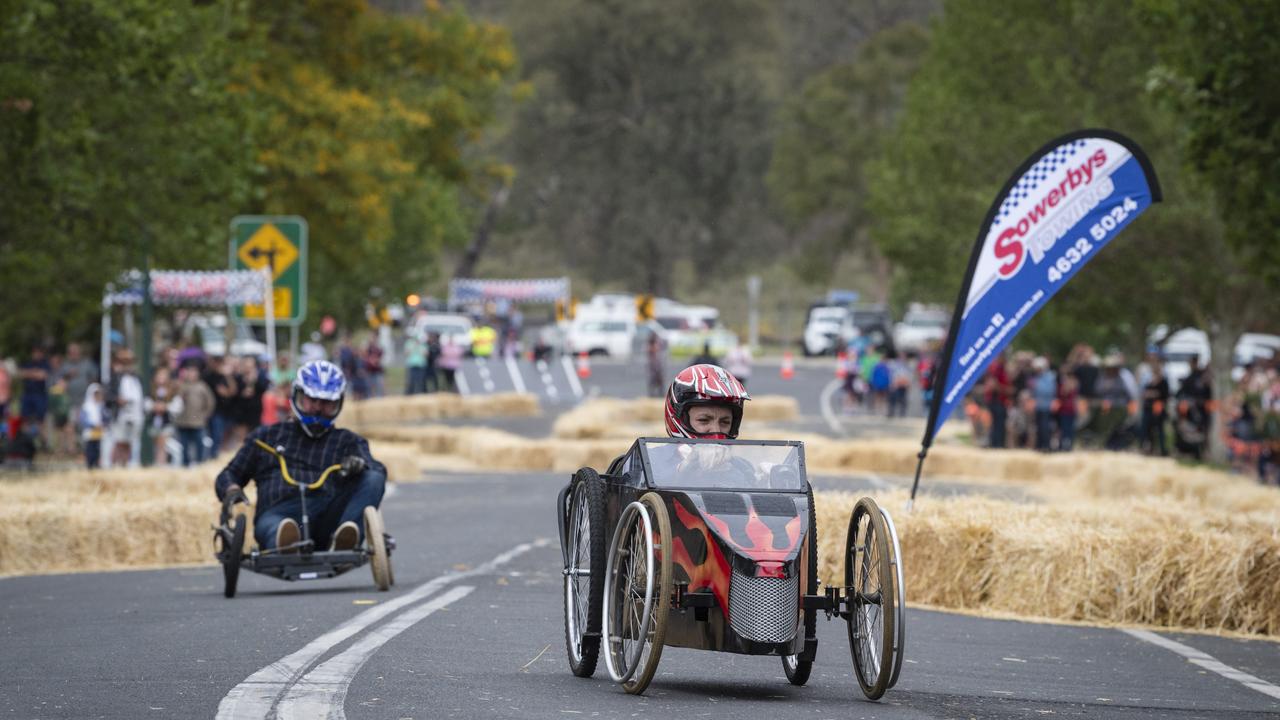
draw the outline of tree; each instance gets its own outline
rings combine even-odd
[[[774,5],[760,0],[735,0],[717,3],[669,3],[658,0],[559,0],[515,5],[509,18],[536,96],[524,109],[510,142],[522,174],[514,189],[510,207],[523,226],[506,231],[524,232],[575,273],[661,293],[672,292],[678,268],[690,268],[689,281],[739,269],[735,260],[770,233],[761,180],[768,156],[768,129],[777,91],[772,63],[777,43]]]
[[[927,31],[919,25],[908,21],[880,32],[861,46],[853,63],[836,65],[811,78],[783,107],[768,180],[771,195],[795,224],[805,227],[791,253],[803,276],[826,285],[841,255],[853,249],[883,271],[882,257],[865,237],[869,219],[864,207],[868,189],[865,166],[877,155],[895,123],[909,82],[927,48]],[[880,287],[882,297],[888,287]]]
[[[225,227],[232,210],[249,195],[251,155],[242,138],[248,112],[227,89],[237,54],[231,38],[248,19],[242,3],[230,1],[186,6],[155,0],[71,0],[55,3],[10,0],[0,15],[0,162],[8,182],[0,198],[0,347],[12,348],[54,337],[82,337],[95,330],[103,286],[126,268],[142,263],[143,233],[150,233],[154,266],[200,266],[225,258]]]

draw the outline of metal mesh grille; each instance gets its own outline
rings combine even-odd
[[[730,624],[737,633],[743,637],[758,642],[780,643],[792,640],[796,634],[799,601],[798,578],[755,577],[744,575],[735,566],[731,579],[729,603]]]

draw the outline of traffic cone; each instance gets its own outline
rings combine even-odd
[[[788,351],[783,354],[780,372],[781,378],[788,381],[794,377],[794,366],[792,353]]]
[[[587,352],[580,352],[578,356],[576,368],[579,378],[585,379],[590,377],[591,371]]]
[[[836,354],[836,362],[835,377],[841,380],[845,379],[847,375],[846,360],[846,356],[845,352],[841,351]]]

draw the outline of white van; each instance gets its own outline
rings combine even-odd
[[[842,336],[842,330],[846,325],[846,321],[849,317],[849,310],[843,306],[815,306],[810,309],[803,337],[803,351],[806,356],[813,356],[837,352],[849,339]]]
[[[634,317],[625,318],[620,315],[590,315],[584,316],[580,314],[570,326],[566,339],[566,349],[573,354],[585,352],[591,355],[606,355],[612,358],[626,358],[631,354],[633,337],[637,331]]]

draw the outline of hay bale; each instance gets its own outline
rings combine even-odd
[[[911,513],[893,513],[900,535],[909,601],[972,611],[1086,621],[1137,624],[1275,635],[1280,632],[1280,513],[1273,511],[1236,515],[1157,497],[1131,498],[1104,504],[1086,502],[1052,507],[1018,504],[974,497],[927,499]],[[842,582],[844,532],[856,498],[848,493],[818,493],[817,501],[821,577],[826,582]],[[890,493],[877,499],[891,511],[902,506],[904,493]]]
[[[597,398],[585,402],[559,417],[553,427],[552,436],[563,439],[634,438],[644,436],[665,436],[663,418],[664,400],[655,398],[641,398],[626,400],[611,398]],[[754,428],[756,423],[794,420],[799,417],[799,407],[796,399],[786,396],[763,396],[748,403],[749,428]]]
[[[349,402],[344,410],[344,421],[354,428],[365,428],[382,425],[425,421],[446,418],[468,418],[501,416],[516,417],[536,416],[540,411],[537,397],[531,394],[507,393],[463,397],[452,393],[432,393],[407,396],[391,396]]]

